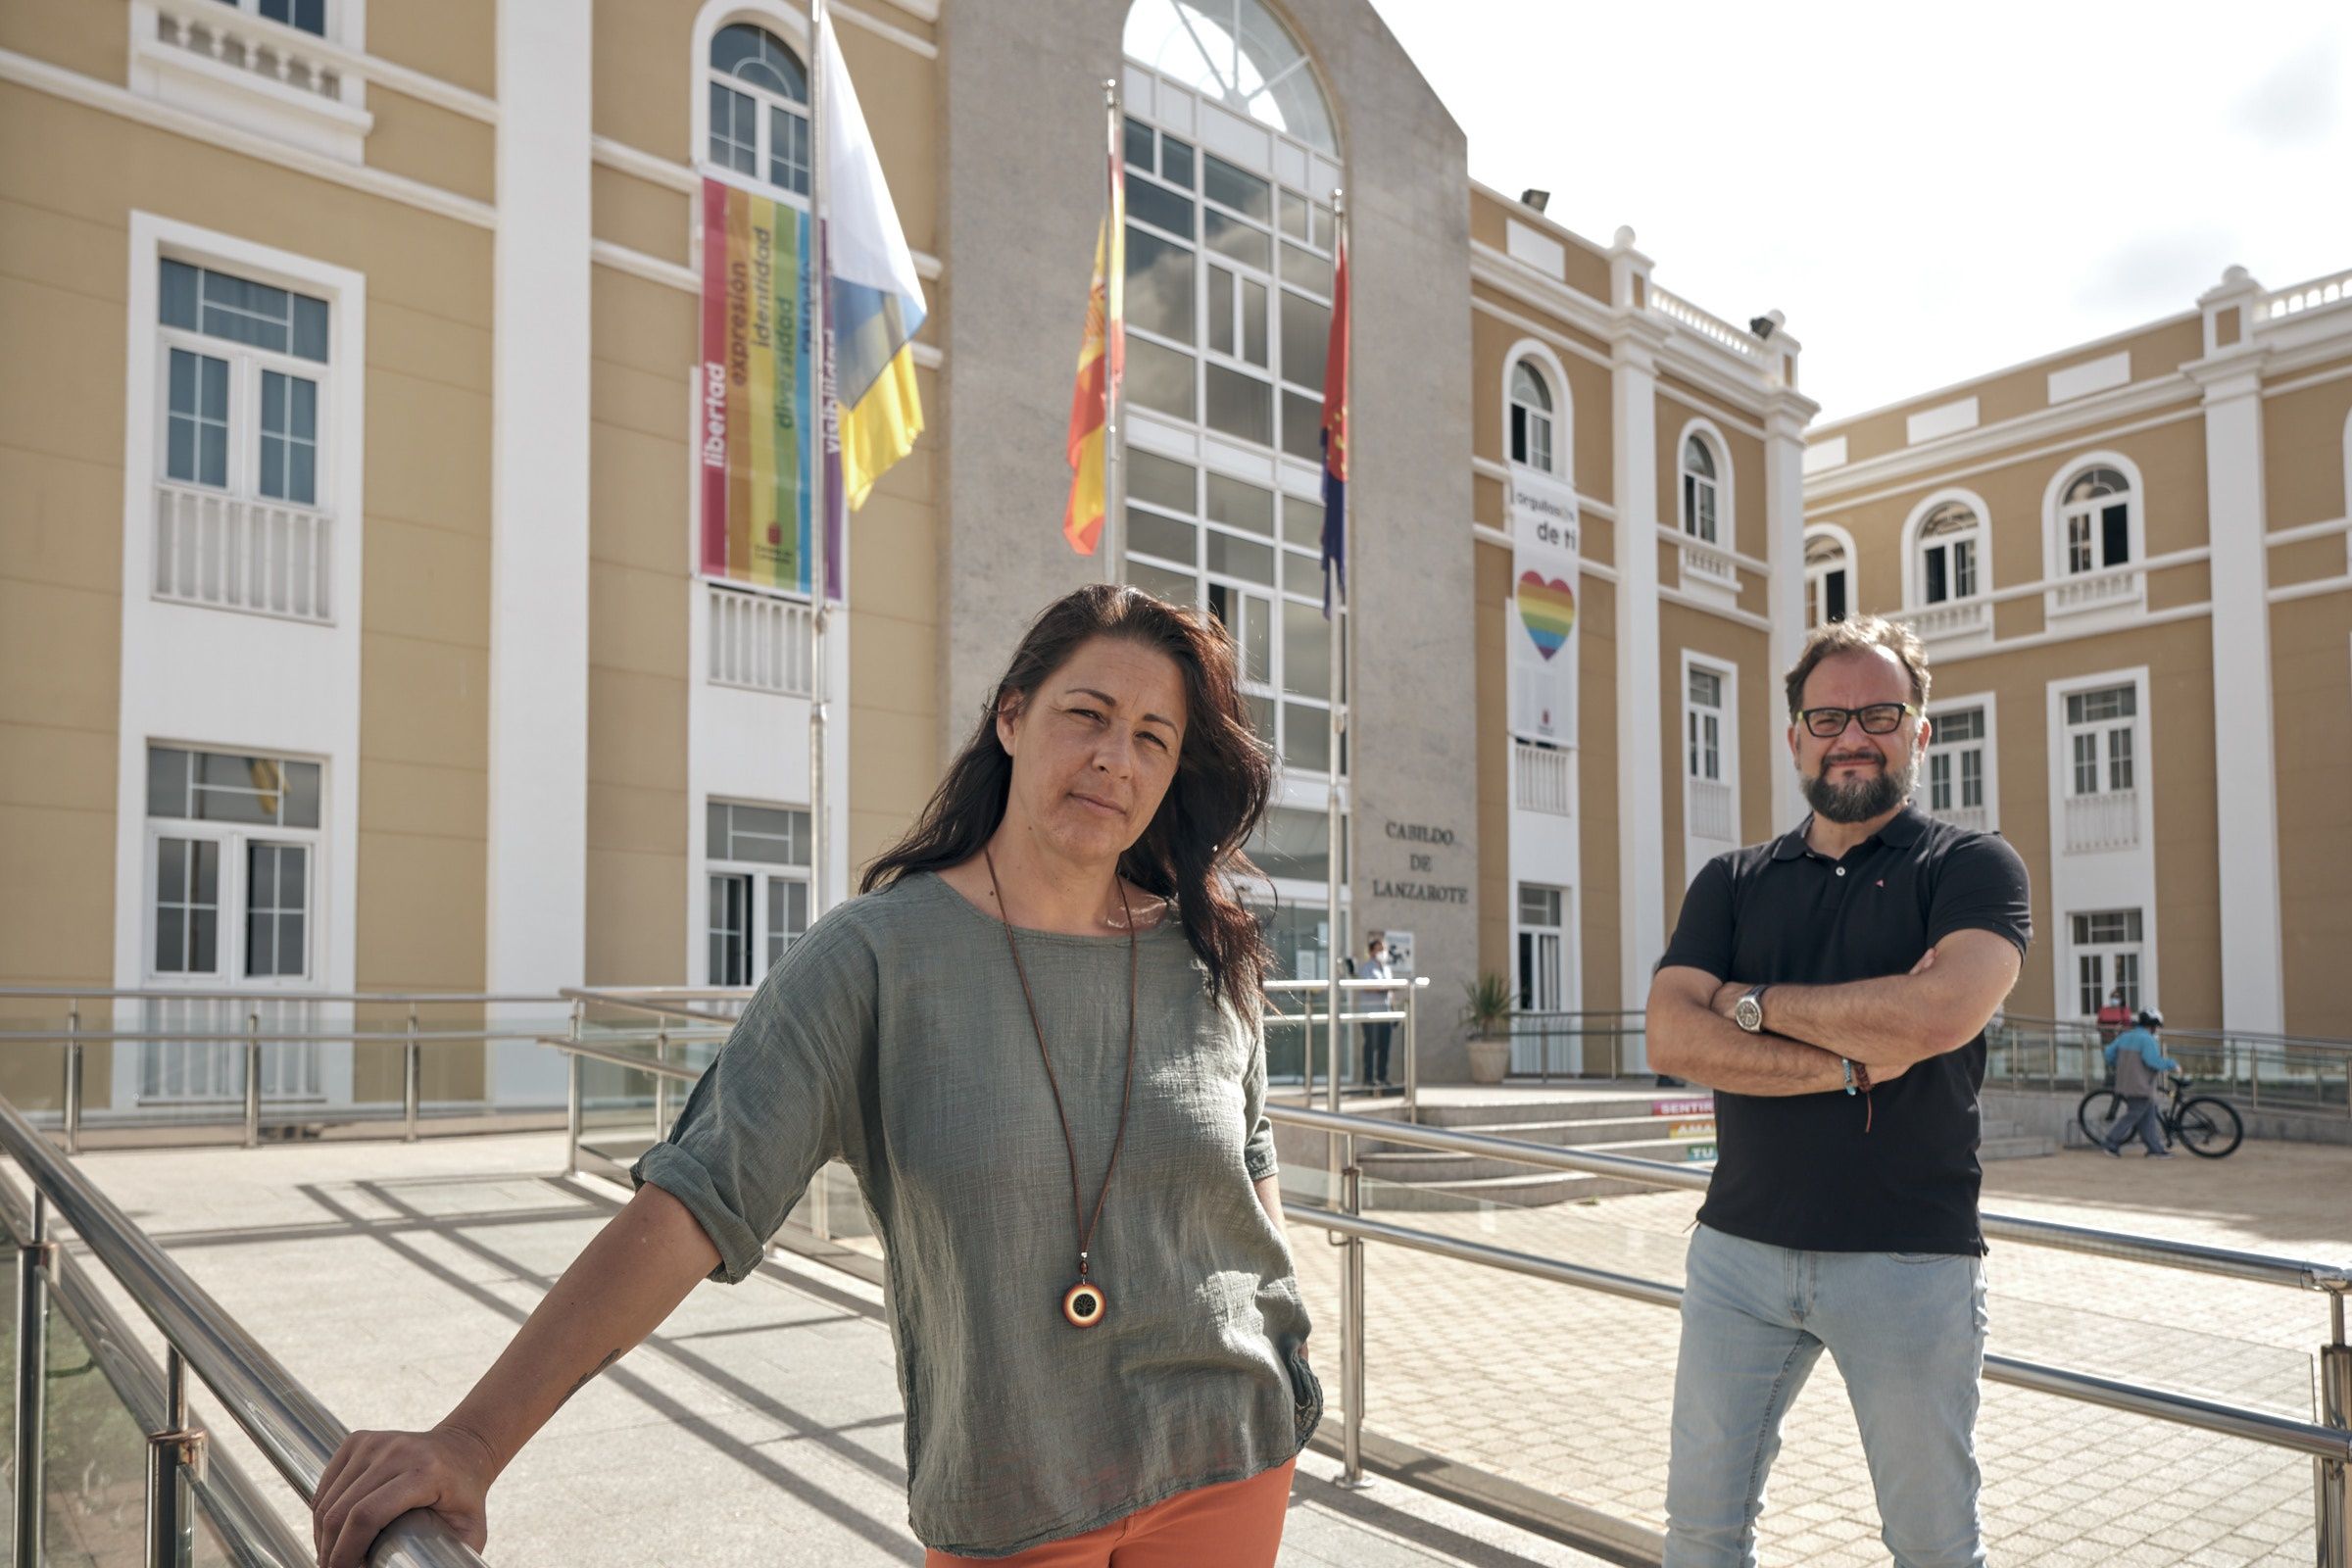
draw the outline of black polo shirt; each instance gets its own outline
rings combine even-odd
[[[1963,1048],[1918,1063],[1900,1078],[1872,1092],[1870,1106],[1841,1091],[1788,1097],[1714,1094],[1719,1158],[1699,1219],[1711,1228],[1765,1244],[1811,1250],[1981,1253],[1978,1147],[1985,1046],[1982,1031]],[[1964,929],[1992,930],[2026,952],[2031,936],[2028,875],[2020,856],[1998,836],[1956,828],[1907,806],[1875,835],[1835,861],[1807,847],[1808,822],[1780,839],[1718,856],[1698,871],[1660,967],[1688,965],[1726,981],[1831,984],[1905,974],[1938,940]]]

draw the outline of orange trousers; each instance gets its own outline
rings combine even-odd
[[[1272,1568],[1279,1550],[1296,1459],[1248,1479],[1189,1490],[1094,1531],[1038,1545],[1005,1558],[974,1559],[929,1549],[925,1568],[984,1563],[990,1568]]]

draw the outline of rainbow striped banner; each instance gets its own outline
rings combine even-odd
[[[808,283],[815,262],[814,234],[807,212],[708,177],[703,188],[704,254],[700,450],[700,567],[704,574],[808,594],[811,593],[811,485],[816,379]]]

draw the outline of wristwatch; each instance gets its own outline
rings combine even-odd
[[[1733,1009],[1733,1019],[1739,1027],[1750,1033],[1760,1033],[1763,1029],[1763,1011],[1760,999],[1769,987],[1769,983],[1760,983],[1753,986],[1739,999]]]

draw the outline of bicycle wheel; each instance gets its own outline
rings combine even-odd
[[[2078,1106],[2078,1122],[2085,1138],[2092,1143],[2099,1143],[2105,1139],[2123,1108],[2123,1099],[2111,1089],[2096,1089],[2084,1095]]]
[[[2242,1121],[2234,1107],[2225,1101],[2211,1098],[2198,1098],[2184,1102],[2180,1107],[2177,1125],[2178,1139],[2191,1153],[2210,1158],[2224,1157],[2234,1152],[2242,1140]]]

